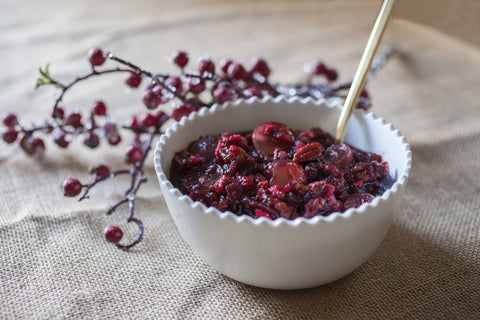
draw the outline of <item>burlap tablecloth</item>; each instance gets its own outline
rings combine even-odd
[[[102,230],[108,224],[123,224],[125,211],[106,217],[106,209],[122,196],[123,184],[106,184],[94,190],[91,199],[80,203],[62,196],[59,185],[64,178],[73,176],[86,179],[88,168],[99,163],[121,166],[122,160],[116,148],[88,151],[78,141],[67,151],[61,151],[49,142],[47,154],[41,162],[31,159],[20,150],[0,142],[0,319],[62,319],[66,318],[107,319],[316,319],[320,318],[343,319],[476,319],[480,318],[480,48],[478,11],[468,13],[474,23],[460,30],[471,30],[472,34],[463,34],[464,42],[433,29],[397,19],[390,24],[383,47],[394,46],[400,51],[368,86],[374,104],[373,111],[398,127],[411,143],[414,161],[403,205],[383,243],[369,260],[353,273],[340,280],[322,287],[296,291],[276,291],[251,287],[222,276],[195,256],[179,235],[169,215],[156,180],[152,164],[148,164],[149,183],[138,193],[137,214],[146,224],[145,241],[127,253],[103,241]],[[48,114],[55,94],[49,90],[32,91],[38,67],[51,62],[51,72],[66,80],[88,70],[84,54],[90,47],[101,46],[153,70],[171,70],[164,58],[179,48],[187,49],[194,58],[207,52],[217,59],[227,56],[246,62],[254,55],[264,55],[274,66],[273,80],[293,83],[303,78],[302,64],[318,57],[337,67],[344,81],[353,75],[379,5],[379,1],[341,2],[319,1],[125,1],[1,0],[0,5],[0,111],[15,110],[25,121],[38,120]],[[70,108],[85,108],[97,98],[105,99],[120,119],[141,106],[137,93],[125,93],[120,78],[112,76],[80,87],[67,99]]]

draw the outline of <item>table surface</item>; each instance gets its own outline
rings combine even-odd
[[[66,151],[60,150],[47,140],[47,155],[39,161],[26,156],[19,148],[0,143],[0,318],[156,318],[175,319],[198,318],[258,319],[377,318],[426,318],[467,319],[480,318],[480,107],[478,96],[480,66],[479,19],[470,19],[474,24],[458,28],[474,32],[459,39],[435,29],[396,18],[391,22],[380,51],[393,46],[398,52],[367,86],[373,100],[373,112],[391,122],[406,136],[413,153],[413,165],[404,201],[384,241],[372,257],[353,273],[333,283],[317,288],[294,291],[276,291],[247,286],[219,274],[195,255],[181,238],[169,215],[156,180],[152,163],[147,164],[148,183],[138,194],[137,213],[146,226],[144,241],[126,253],[103,241],[102,232],[105,225],[122,223],[125,211],[106,217],[105,212],[112,203],[121,197],[124,186],[114,184],[99,186],[88,201],[79,202],[63,197],[59,185],[68,176],[87,179],[89,167],[101,163],[122,166],[122,159],[117,148],[85,149],[78,140]],[[85,57],[88,48],[98,46],[112,51],[151,70],[172,71],[165,58],[177,49],[186,49],[193,58],[209,53],[216,61],[226,56],[247,63],[252,56],[263,55],[274,66],[273,81],[293,84],[304,79],[303,64],[319,58],[338,68],[342,81],[351,78],[358,62],[379,5],[378,1],[134,1],[57,1],[3,0],[0,4],[0,113],[12,109],[27,122],[40,120],[49,113],[56,93],[49,88],[33,91],[38,67],[51,63],[51,72],[65,81],[89,70]],[[87,83],[71,93],[66,101],[69,109],[86,109],[97,98],[104,99],[120,119],[140,108],[139,93],[125,91],[120,78],[112,76],[97,82]]]

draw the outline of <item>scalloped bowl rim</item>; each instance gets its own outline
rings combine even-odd
[[[362,110],[355,110],[356,113],[361,113],[363,117],[372,117],[372,120],[381,121],[383,126],[388,126],[391,132],[401,139],[402,144],[406,158],[406,164],[404,172],[393,184],[392,186],[381,195],[376,196],[371,202],[363,203],[359,208],[350,208],[343,212],[335,212],[327,216],[318,215],[311,218],[298,217],[292,220],[281,217],[271,220],[265,217],[256,218],[246,215],[237,215],[229,211],[222,212],[214,207],[208,207],[200,202],[192,200],[189,196],[184,194],[169,181],[161,165],[161,154],[164,146],[169,138],[182,127],[193,121],[198,117],[222,111],[233,106],[237,106],[242,103],[250,104],[255,102],[264,103],[269,101],[277,103],[283,101],[290,103],[298,102],[303,104],[308,103],[313,103],[316,105],[325,105],[329,108],[333,108],[338,107],[338,100],[327,100],[325,99],[315,100],[309,97],[305,98],[294,97],[290,98],[285,98],[280,96],[273,98],[268,96],[260,99],[254,97],[246,100],[240,99],[235,101],[222,104],[215,104],[210,108],[204,107],[192,113],[187,117],[183,117],[179,122],[175,122],[161,137],[156,146],[154,157],[155,168],[160,182],[166,186],[169,192],[173,192],[179,201],[188,203],[191,208],[200,208],[203,213],[208,215],[212,214],[221,219],[232,219],[238,223],[250,223],[257,226],[264,225],[268,225],[272,227],[277,227],[281,225],[286,225],[294,227],[304,224],[314,225],[319,223],[328,222],[332,222],[338,219],[347,219],[353,214],[361,214],[371,207],[375,207],[382,201],[388,201],[391,195],[397,193],[400,186],[406,183],[411,167],[411,149],[405,138],[398,129],[395,129],[393,125],[387,122],[382,118],[378,118],[371,112],[367,113]]]

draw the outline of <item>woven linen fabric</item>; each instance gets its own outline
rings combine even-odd
[[[147,165],[148,183],[139,191],[135,214],[145,223],[145,239],[127,253],[102,240],[104,226],[116,223],[126,230],[126,238],[134,236],[135,228],[124,224],[125,209],[106,217],[106,209],[121,198],[129,183],[128,179],[103,183],[92,190],[90,199],[80,202],[62,196],[60,185],[67,176],[88,180],[88,168],[102,163],[121,168],[124,145],[88,150],[75,140],[68,150],[60,150],[47,140],[47,154],[39,161],[28,157],[16,146],[0,145],[0,319],[467,319],[480,319],[480,69],[479,24],[459,28],[473,31],[466,42],[426,26],[396,19],[390,24],[380,51],[393,46],[398,52],[367,86],[373,101],[373,113],[391,122],[406,136],[413,153],[413,165],[403,203],[383,243],[361,267],[338,281],[316,288],[292,291],[270,290],[248,286],[221,275],[194,254],[178,233],[162,197],[151,161]],[[85,55],[90,47],[100,46],[153,71],[172,71],[165,58],[177,49],[186,49],[194,60],[207,52],[215,59],[230,57],[248,63],[251,57],[262,54],[273,66],[272,80],[285,83],[294,83],[304,79],[302,64],[320,58],[338,69],[342,80],[347,80],[353,75],[380,4],[376,1],[126,1],[3,0],[0,4],[0,111],[14,110],[25,122],[40,121],[49,114],[56,92],[51,88],[33,91],[38,67],[51,63],[50,72],[65,81],[89,70]],[[87,110],[95,99],[103,99],[117,119],[128,119],[128,115],[141,107],[140,92],[124,90],[123,77],[107,76],[82,85],[67,95],[66,108]]]

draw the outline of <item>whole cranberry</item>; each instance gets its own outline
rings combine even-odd
[[[271,71],[266,61],[262,58],[255,57],[252,61],[251,73],[257,73],[264,77],[264,78],[268,78],[268,75],[269,77]]]
[[[80,127],[82,124],[82,118],[81,114],[77,111],[70,112],[67,116],[65,121],[67,125],[70,125],[74,127]]]
[[[17,137],[18,137],[18,133],[15,128],[11,126],[6,126],[8,127],[3,128],[2,133],[2,138],[6,143],[10,144],[16,141]]]
[[[12,113],[6,113],[2,116],[2,120],[5,126],[10,127],[12,127],[18,124],[18,120],[16,115]]]
[[[142,77],[141,79],[141,75],[138,74],[133,72],[128,72],[125,82],[129,87],[134,88],[138,88],[141,83]]]
[[[88,58],[90,62],[93,66],[98,66],[102,65],[105,61],[106,59],[103,52],[100,48],[93,48],[89,50],[88,54]]]
[[[140,162],[143,158],[144,156],[143,151],[141,147],[136,145],[131,145],[127,148],[126,155],[128,160],[132,163],[136,163]]]
[[[189,60],[188,55],[186,52],[179,50],[180,51],[176,51],[173,56],[172,61],[175,64],[179,67],[182,68],[186,66]]]
[[[107,241],[115,244],[121,241],[121,240],[123,236],[123,231],[118,226],[110,225],[111,226],[107,226],[104,231],[104,236]]]
[[[200,74],[209,73],[214,74],[215,72],[215,66],[213,62],[210,58],[206,57],[202,57],[201,59],[200,57],[197,63],[197,70]]]
[[[234,62],[232,62],[229,66],[227,70],[227,75],[232,79],[238,80],[242,80],[246,78],[247,74],[246,70],[245,69],[241,64]]]
[[[102,101],[97,101],[93,103],[91,109],[92,114],[94,114],[98,116],[105,116],[106,114],[107,109],[105,103]]]
[[[62,187],[64,192],[64,196],[70,197],[74,197],[80,194],[80,193],[82,189],[82,185],[79,180],[72,178],[68,178],[63,182]]]

